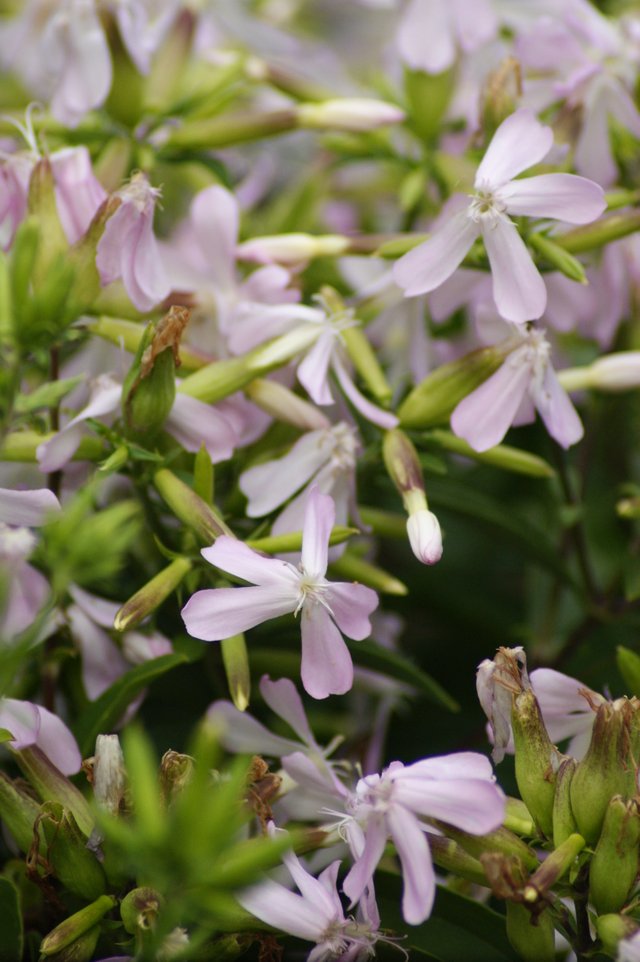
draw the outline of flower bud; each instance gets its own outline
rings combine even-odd
[[[615,796],[609,803],[605,816],[601,833],[590,865],[589,876],[589,886],[590,900],[598,913],[611,913],[619,911],[623,906],[637,875],[640,840],[640,814],[636,800],[625,801],[619,796]]]
[[[106,880],[102,867],[94,854],[86,847],[86,838],[80,831],[72,814],[57,803],[47,802],[42,807],[38,823],[47,845],[47,860],[50,864],[54,873],[64,887],[74,894],[93,901],[105,892]]]
[[[448,108],[456,83],[456,71],[451,69],[435,74],[430,74],[420,70],[404,70],[404,86],[409,109],[408,125],[427,144],[437,143],[441,132],[441,122]]]
[[[60,952],[95,927],[100,922],[104,915],[114,907],[117,901],[115,897],[108,895],[102,895],[94,901],[63,921],[44,938],[40,947],[41,954],[48,957]]]
[[[193,529],[208,546],[222,533],[233,537],[233,533],[219,516],[213,507],[208,505],[188,486],[167,469],[162,469],[154,474],[154,483],[158,491],[179,520]]]
[[[554,962],[556,957],[555,948],[555,933],[553,921],[549,911],[543,912],[535,918],[525,906],[515,902],[507,901],[507,935],[510,943],[520,958],[526,962]]]
[[[630,390],[640,387],[640,351],[628,351],[607,355],[596,360],[590,367],[590,386],[595,389],[611,392]]]
[[[442,365],[426,377],[408,396],[399,408],[398,413],[402,427],[421,429],[437,425],[446,421],[459,402],[474,390],[497,370],[513,346],[506,347],[507,341],[499,345],[482,348],[472,352],[457,360]]]
[[[275,381],[261,378],[256,378],[246,387],[245,394],[251,401],[276,420],[290,424],[302,430],[307,431],[330,428],[331,424],[326,417],[318,408],[303,399],[284,386]]]
[[[565,841],[546,857],[524,886],[522,894],[525,902],[532,909],[545,904],[548,893],[560,878],[566,874],[574,864],[577,857],[585,846],[585,840],[580,834],[574,833],[568,837]]]
[[[182,791],[189,781],[193,773],[194,765],[194,760],[191,756],[179,753],[173,750],[168,750],[163,756],[160,763],[159,774],[160,789],[165,803],[169,804],[173,799],[177,795]]]
[[[637,750],[640,702],[635,697],[629,700],[625,697],[600,705],[597,711],[590,744],[587,753],[578,766],[571,783],[571,804],[578,828],[589,844],[593,845],[597,842],[610,799],[615,795],[621,795],[624,799],[632,797],[637,791],[635,758],[638,754]]]
[[[413,554],[423,563],[429,565],[436,563],[441,559],[443,550],[441,529],[437,518],[430,510],[422,509],[412,513],[407,520],[407,531]]]
[[[42,283],[60,254],[66,254],[69,246],[59,217],[56,200],[54,175],[49,157],[39,159],[33,170],[29,184],[28,205],[29,214],[37,218],[39,226],[39,242],[33,278],[38,286]]]
[[[363,132],[370,131],[389,124],[400,123],[405,117],[404,111],[394,105],[378,100],[366,98],[342,98],[329,100],[319,103],[308,103],[299,105],[297,109],[297,117],[301,127],[313,129],[326,129],[350,132]]]
[[[588,282],[583,265],[571,254],[544,234],[538,233],[531,233],[528,238],[531,247],[541,255],[544,260],[553,268],[559,271],[572,280],[586,286]]]
[[[502,122],[516,109],[519,99],[522,95],[522,80],[520,62],[509,55],[495,70],[491,71],[484,83],[481,93],[481,99],[480,112],[482,129],[488,142]]]
[[[155,926],[162,903],[162,896],[155,889],[148,887],[140,887],[132,890],[125,896],[120,905],[120,913],[125,928],[128,933],[134,935],[152,930]]]
[[[24,852],[28,852],[32,845],[34,837],[34,824],[39,814],[40,807],[37,801],[17,783],[8,778],[4,773],[0,772],[0,818],[20,849]]]
[[[97,735],[93,765],[92,778],[94,797],[99,808],[116,817],[121,811],[125,796],[127,781],[127,775],[122,751],[119,740],[118,735]]]
[[[576,831],[576,823],[571,805],[570,793],[572,780],[578,764],[574,758],[566,758],[560,765],[557,774],[552,816],[553,824],[553,838],[554,846],[557,847]]]
[[[263,236],[251,239],[240,244],[237,249],[237,257],[242,260],[264,264],[276,263],[288,267],[297,267],[319,257],[340,257],[349,250],[350,239],[341,235],[312,235],[300,232],[285,233],[287,234]]]
[[[427,833],[429,845],[434,862],[437,866],[460,877],[476,884],[484,885],[488,883],[481,863],[453,839],[431,833]]]
[[[14,752],[14,755],[21,769],[42,799],[58,802],[73,815],[80,830],[87,836],[91,833],[94,821],[91,811],[84,797],[71,781],[59,771],[41,750],[36,745]]]
[[[250,668],[245,638],[244,634],[237,634],[221,641],[221,652],[230,695],[234,705],[240,711],[245,711],[248,706],[250,697]]]
[[[169,596],[192,568],[192,562],[186,558],[176,558],[156,575],[123,604],[117,613],[114,620],[114,628],[121,632],[128,630],[136,626],[153,612]]]
[[[606,914],[599,916],[594,920],[597,934],[602,943],[603,950],[609,955],[613,956],[617,954],[618,945],[622,940],[630,938],[640,930],[636,920],[628,916],[616,914]]]
[[[547,837],[551,837],[553,829],[553,809],[555,790],[556,774],[562,757],[550,740],[544,724],[538,703],[532,689],[528,688],[514,697],[511,720],[515,747],[515,769],[516,779],[521,796],[539,828]]]
[[[539,864],[538,858],[534,851],[523,841],[511,831],[503,826],[485,835],[473,835],[451,827],[438,824],[439,828],[449,837],[456,841],[460,847],[478,860],[483,853],[490,852],[497,852],[509,856],[517,857],[522,864],[529,870],[535,870]]]
[[[94,957],[94,952],[101,930],[99,925],[95,925],[80,936],[60,951],[46,957],[52,962],[90,962]]]
[[[175,398],[175,369],[180,364],[179,349],[181,336],[191,314],[187,308],[173,306],[159,322],[148,326],[130,370],[125,380],[122,393],[125,422],[130,433],[134,436],[154,437],[162,427],[173,405]]]

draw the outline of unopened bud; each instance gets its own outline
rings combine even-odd
[[[201,498],[186,484],[175,475],[167,469],[162,469],[154,474],[154,484],[161,495],[178,519],[182,521],[196,532],[203,542],[209,545],[214,542],[217,537],[223,534],[233,537],[233,533],[216,512],[215,508],[209,505]]]
[[[121,811],[126,791],[127,777],[124,759],[118,736],[114,734],[97,736],[93,764],[93,789],[96,802],[100,809],[116,817]]]
[[[61,773],[36,745],[14,752],[14,756],[24,774],[43,801],[59,802],[63,807],[72,813],[79,828],[87,836],[91,833],[94,821],[91,811],[83,795],[67,777]]]
[[[251,401],[276,420],[290,424],[302,430],[307,431],[330,428],[331,424],[324,414],[316,407],[294,393],[289,389],[275,381],[261,378],[257,378],[246,387],[245,394]]]
[[[287,234],[263,236],[251,239],[240,244],[237,249],[237,256],[241,260],[266,264],[276,263],[284,266],[295,267],[319,257],[338,257],[343,255],[349,250],[350,238],[340,235],[312,235],[300,232],[292,232]]]
[[[47,859],[54,873],[64,887],[74,894],[93,901],[105,892],[106,878],[102,867],[94,854],[87,848],[86,838],[80,831],[72,814],[56,803],[49,802],[43,805],[38,822],[47,844]]]
[[[32,846],[34,835],[34,824],[39,814],[40,804],[20,784],[9,779],[4,773],[0,772],[0,818],[20,849],[24,852],[28,852]]]
[[[640,387],[640,351],[629,351],[616,353],[599,358],[590,367],[590,386],[594,389],[611,392],[625,391]]]
[[[494,70],[490,72],[483,86],[481,93],[481,105],[480,109],[482,129],[488,142],[502,122],[515,110],[522,93],[522,80],[520,63],[516,58],[509,56]]]
[[[523,904],[507,901],[507,934],[510,944],[524,962],[554,962],[556,957],[555,946],[555,931],[552,917],[548,910],[534,918],[529,910]]]
[[[478,859],[486,852],[495,852],[516,857],[528,870],[535,870],[539,864],[538,856],[530,847],[511,831],[503,826],[487,834],[477,836],[438,823],[438,827],[449,837],[453,838],[464,850]]]
[[[166,804],[170,803],[176,795],[180,794],[191,778],[194,767],[194,761],[191,756],[179,753],[173,750],[168,750],[162,757],[159,770],[159,778],[161,793]]]
[[[551,837],[553,830],[553,810],[556,775],[562,757],[550,740],[533,690],[529,688],[514,696],[511,720],[515,749],[515,767],[516,779],[521,796],[539,828],[547,837]]]
[[[120,913],[125,928],[128,933],[134,935],[146,932],[154,928],[162,905],[162,896],[155,889],[148,887],[139,887],[129,892],[122,901],[120,907]]]
[[[244,634],[238,634],[221,641],[221,651],[230,694],[235,707],[240,711],[245,711],[248,706],[250,697],[250,671],[248,653]]]
[[[90,962],[94,957],[94,952],[101,930],[99,925],[95,925],[72,942],[60,951],[53,954],[47,957],[50,962]]]
[[[430,427],[446,422],[456,405],[495,372],[514,345],[507,346],[507,341],[500,345],[487,347],[474,351],[457,360],[444,364],[427,376],[408,396],[398,410],[401,425],[406,428],[420,429]]]
[[[431,565],[436,563],[441,559],[443,551],[441,530],[437,517],[430,510],[422,509],[412,513],[407,520],[407,531],[411,547],[414,554],[424,564]]]
[[[559,271],[572,280],[586,286],[588,282],[584,267],[575,257],[544,234],[538,233],[532,233],[527,240],[533,249],[538,252],[549,266]]]
[[[116,904],[116,898],[109,895],[102,895],[97,899],[74,914],[61,923],[44,938],[40,947],[41,954],[48,957],[60,952],[95,927],[101,920]]]
[[[577,761],[572,758],[566,758],[561,764],[557,772],[555,792],[553,807],[553,843],[557,847],[576,831],[576,823],[571,805],[571,783],[577,767]]]
[[[619,796],[615,796],[609,803],[605,816],[601,833],[590,865],[589,876],[589,888],[590,900],[598,913],[615,913],[622,908],[637,875],[640,840],[640,814],[636,800],[625,801]]]
[[[571,782],[571,803],[578,829],[592,846],[597,842],[610,799],[615,795],[620,795],[625,799],[632,797],[637,792],[636,775],[636,764],[640,702],[635,697],[629,700],[625,697],[600,705],[597,711],[590,744],[586,755],[580,762]]]
[[[580,834],[574,833],[552,852],[546,858],[530,878],[523,889],[523,899],[532,908],[538,904],[542,905],[546,900],[547,894],[556,883],[560,879],[567,873],[574,864],[577,857],[585,846],[585,840]]]
[[[191,561],[186,558],[176,558],[156,575],[132,596],[118,611],[114,620],[114,628],[121,632],[128,630],[136,626],[153,612],[177,587],[192,567]]]
[[[297,115],[300,126],[304,128],[337,130],[349,132],[366,132],[388,125],[402,122],[405,116],[404,112],[394,105],[378,100],[366,98],[343,98],[329,100],[319,103],[300,104],[297,109]]]
[[[629,916],[616,914],[605,914],[597,917],[594,921],[597,934],[602,943],[603,950],[609,955],[614,956],[624,940],[632,938],[640,929],[637,921]],[[630,955],[626,956],[622,954],[616,957],[621,960],[626,958],[630,961],[634,956]]]
[[[59,218],[55,193],[55,183],[50,158],[44,157],[37,162],[33,169],[29,183],[28,204],[28,214],[36,216],[39,224],[39,242],[35,267],[36,284],[44,281],[53,263],[59,255],[67,253],[69,246]]]

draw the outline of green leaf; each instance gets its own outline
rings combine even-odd
[[[0,962],[15,962],[23,957],[23,930],[18,891],[14,885],[6,878],[0,877]]]
[[[616,652],[616,660],[619,671],[627,688],[628,695],[633,696],[640,697],[640,655],[623,646],[618,646]]]
[[[449,478],[445,481],[437,478],[432,478],[429,484],[429,502],[432,509],[444,508],[488,526],[495,535],[499,535],[518,546],[529,558],[551,571],[563,581],[575,589],[579,590],[575,580],[560,556],[555,543],[550,540],[546,532],[532,524],[528,519],[514,511],[512,507],[480,491],[474,489],[468,484]]]
[[[461,706],[429,675],[423,671],[407,658],[397,652],[386,649],[372,641],[363,641],[353,642],[347,641],[356,663],[363,667],[378,671],[387,676],[403,682],[411,686],[430,700],[452,712],[458,712]]]
[[[188,657],[175,653],[158,657],[137,666],[122,676],[101,695],[96,701],[92,702],[79,719],[75,727],[75,734],[84,756],[93,752],[96,735],[112,730],[129,705],[146,686],[172,669],[188,662]]]
[[[71,391],[79,384],[85,380],[84,374],[41,385],[29,394],[19,394],[15,402],[15,409],[17,413],[24,414],[55,406]]]
[[[433,913],[425,923],[416,927],[408,926],[402,918],[400,909],[402,884],[401,878],[379,872],[376,879],[376,893],[383,926],[390,927],[399,932],[407,933],[407,940],[402,944],[413,958],[413,950],[430,952],[443,962],[517,962],[517,958],[507,939],[505,917],[482,904],[438,885]]]

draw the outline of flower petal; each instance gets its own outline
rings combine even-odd
[[[410,68],[434,74],[441,73],[454,63],[456,56],[456,50],[451,17],[446,0],[410,0],[400,20],[396,40],[401,58]]]
[[[289,586],[292,598],[297,596],[299,577],[293,568],[287,563],[277,559],[264,557],[237,539],[222,534],[212,546],[202,549],[201,553],[206,560],[223,571],[258,585]]]
[[[328,329],[320,334],[316,342],[299,365],[297,371],[297,378],[315,403],[322,406],[334,404],[334,400],[330,390],[328,379],[329,366],[336,343],[334,334],[332,330]]]
[[[261,464],[247,470],[240,476],[239,485],[241,490],[249,500],[247,511],[248,517],[259,517],[269,513],[286,501],[309,481],[331,455],[330,447],[325,443],[329,432],[325,430],[309,431],[301,437],[284,457]]]
[[[432,291],[449,278],[463,260],[479,233],[479,226],[469,217],[466,208],[454,215],[449,221],[436,231],[425,241],[410,251],[398,260],[393,269],[393,276],[397,285],[404,289],[405,296],[412,297]]]
[[[383,429],[390,430],[397,426],[399,422],[397,417],[391,413],[375,405],[362,395],[347,372],[336,352],[333,359],[333,370],[342,389],[353,405],[365,418]]]
[[[318,747],[310,728],[301,698],[293,682],[286,677],[273,682],[268,675],[264,675],[260,682],[260,690],[264,700],[274,713],[284,720],[302,741],[311,746]]]
[[[394,798],[404,806],[417,814],[438,818],[464,831],[478,835],[492,831],[501,825],[504,817],[505,797],[499,786],[487,780],[458,778],[437,780],[413,778],[406,779],[400,778],[394,783]]]
[[[501,216],[490,227],[486,227],[481,231],[492,271],[493,283],[493,294],[497,309],[501,316],[509,321],[520,323],[540,317],[544,311],[547,297],[545,284],[532,259],[530,254],[515,225],[506,216]]]
[[[61,507],[57,497],[48,489],[24,490],[16,490],[0,488],[0,522],[13,525],[33,527],[42,525],[46,520],[48,515],[60,511]]]
[[[408,924],[417,925],[423,922],[430,914],[435,896],[435,878],[429,845],[416,817],[400,805],[391,804],[387,813],[387,824],[401,863],[404,886],[402,904],[403,915]]]
[[[318,941],[332,919],[323,917],[315,903],[308,900],[277,883],[269,881],[237,893],[236,897],[241,906],[257,918],[275,928],[297,937],[314,943]]]
[[[303,606],[301,617],[302,651],[301,676],[304,688],[313,697],[319,699],[325,698],[332,694],[344,694],[351,689],[353,682],[353,666],[351,656],[342,636],[325,609],[318,602]]]
[[[547,367],[542,385],[533,395],[536,407],[550,435],[565,449],[578,442],[582,437],[584,432],[582,423],[568,395],[560,383],[550,363]]]
[[[551,128],[540,123],[530,109],[521,108],[505,119],[497,129],[477,170],[475,182],[476,188],[487,187],[495,188],[504,184],[526,169],[540,162],[553,146],[553,132]]]
[[[74,736],[61,719],[42,706],[37,706],[40,717],[40,726],[37,738],[36,744],[55,766],[65,775],[71,775],[79,772],[82,762],[82,756]]]
[[[309,491],[306,502],[304,519],[302,545],[301,564],[305,577],[315,581],[324,577],[327,569],[329,537],[335,521],[335,507],[333,499],[328,495],[322,494],[315,484]]]
[[[575,224],[586,224],[598,218],[606,208],[604,192],[598,184],[586,178],[566,173],[551,173],[512,181],[500,188],[499,195],[507,204],[507,209],[511,214],[553,218]]]
[[[531,373],[528,364],[518,363],[517,350],[491,377],[459,403],[451,415],[450,424],[454,433],[465,440],[477,451],[485,451],[500,443],[510,426],[530,383]]]
[[[338,628],[348,637],[355,640],[362,640],[370,636],[372,630],[369,616],[378,606],[379,601],[377,593],[372,589],[356,583],[349,583],[339,582],[330,584],[327,594],[327,600]]]
[[[207,711],[207,718],[221,727],[220,742],[227,751],[239,754],[262,754],[276,757],[293,752],[300,748],[297,742],[273,734],[257,720],[250,715],[237,709],[231,702],[221,700],[213,703]]]
[[[352,906],[360,900],[365,890],[372,882],[375,870],[383,854],[387,838],[387,828],[383,814],[374,815],[368,819],[365,832],[364,846],[362,850],[354,853],[355,859],[353,866],[344,880],[343,890],[350,900]]]
[[[245,631],[263,622],[295,610],[297,600],[289,590],[278,590],[272,585],[267,586],[209,589],[202,590],[195,593],[183,608],[181,613],[188,633],[192,636],[205,641],[219,641]]]

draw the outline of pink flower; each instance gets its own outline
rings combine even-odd
[[[57,498],[49,489],[23,490],[16,490],[0,488],[0,523],[29,526],[40,526],[45,522],[49,514],[60,511],[60,504]]]
[[[267,620],[289,613],[301,614],[302,652],[301,678],[306,691],[315,698],[324,698],[331,694],[343,694],[351,688],[353,679],[353,663],[341,632],[356,640],[367,638],[371,630],[369,616],[378,604],[377,593],[360,584],[330,583],[325,577],[328,561],[328,539],[334,523],[335,511],[333,500],[312,487],[309,495],[304,520],[301,565],[297,568],[287,562],[264,557],[233,538],[221,535],[213,546],[201,550],[206,560],[232,575],[252,582],[252,587],[210,589],[196,592],[181,611],[188,633],[205,641],[221,640],[247,630]]]
[[[437,289],[455,271],[477,238],[482,237],[492,270],[494,299],[500,315],[510,321],[521,323],[541,316],[546,306],[546,287],[514,223],[507,215],[553,218],[576,224],[588,223],[601,215],[606,206],[602,188],[585,178],[563,173],[545,174],[518,180],[512,179],[545,157],[553,145],[552,129],[539,123],[531,111],[521,108],[506,119],[497,130],[477,171],[474,185],[475,192],[469,203],[460,198],[460,209],[427,240],[402,257],[395,265],[394,278],[410,298]]]
[[[370,892],[361,907],[357,919],[345,915],[337,889],[340,861],[334,861],[316,878],[309,873],[294,853],[287,853],[283,860],[298,889],[299,894],[274,881],[267,881],[240,892],[237,897],[240,904],[257,918],[275,928],[316,945],[307,958],[307,962],[357,962],[375,955],[373,947],[381,937],[378,931],[380,920],[373,896]]]
[[[0,701],[0,727],[9,731],[13,737],[10,742],[10,747],[17,751],[33,746],[38,747],[63,774],[70,775],[79,771],[82,759],[76,740],[65,724],[56,716],[41,706],[25,701],[2,697]]]
[[[525,424],[533,421],[537,409],[550,435],[563,447],[567,448],[579,441],[583,434],[582,424],[567,394],[560,384],[550,361],[550,346],[541,330],[532,329],[523,333],[517,332],[520,344],[509,353],[501,367],[489,378],[460,402],[451,415],[451,426],[454,433],[465,440],[477,451],[488,450],[501,442],[511,424]]]
[[[93,173],[90,155],[85,146],[64,148],[51,154],[49,158],[54,179],[57,209],[64,232],[70,244],[74,244],[85,233],[100,205],[107,198],[107,193]]]
[[[472,12],[465,0],[410,0],[400,20],[397,36],[397,43],[402,60],[411,68],[433,74],[443,72],[454,64],[459,50],[468,53],[490,40],[497,34],[499,24],[490,0],[474,0]]]
[[[151,187],[145,175],[139,172],[131,178],[130,182],[116,193],[122,203],[107,222],[103,235],[98,243],[96,262],[102,284],[106,285],[120,278],[133,304],[142,312],[149,311],[168,295],[170,288],[164,276],[156,239],[153,233],[153,218],[155,202],[159,194],[159,189]]]
[[[27,563],[27,559],[35,547],[37,538],[26,527],[12,527],[0,522],[0,585],[3,589],[0,601],[0,640],[7,642],[33,626],[38,615],[43,609],[49,595],[49,585],[45,577],[36,569]]]
[[[356,903],[370,884],[376,867],[382,857],[388,836],[392,839],[401,863],[404,885],[402,909],[404,917],[409,924],[420,924],[430,915],[435,895],[435,877],[423,817],[436,818],[472,834],[481,835],[498,828],[504,818],[505,796],[493,777],[491,763],[485,756],[470,751],[425,759],[408,766],[396,761],[381,773],[361,778],[346,803],[349,815],[343,825],[356,861],[344,882],[343,890]]]

